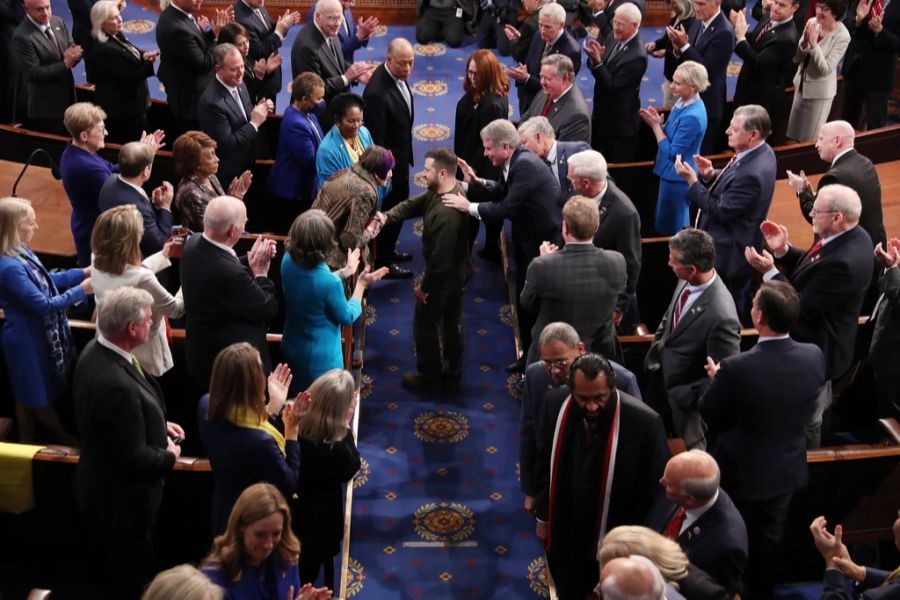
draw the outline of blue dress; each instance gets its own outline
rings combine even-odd
[[[287,565],[283,564],[275,551],[260,567],[245,567],[237,580],[231,580],[222,569],[220,563],[212,561],[201,567],[201,571],[214,583],[223,589],[225,600],[284,600],[287,596],[289,587],[293,586],[295,595],[299,590],[300,586],[298,565],[296,563]]]
[[[323,184],[331,175],[340,170],[350,167],[353,162],[337,127],[333,125],[321,142],[316,154],[317,188],[321,188]],[[362,126],[357,133],[363,149],[364,150],[373,144],[372,136],[366,127]]]
[[[281,267],[283,292],[286,303],[286,318],[283,332],[282,351],[287,360],[293,375],[290,394],[307,389],[315,379],[330,369],[344,367],[341,340],[341,326],[353,323],[362,313],[360,300],[346,298],[343,281],[329,269],[324,261],[311,269],[295,261],[285,252]]]
[[[63,309],[88,297],[78,284],[85,278],[82,269],[72,269],[59,273],[50,273],[45,270],[36,256],[26,247],[24,253],[44,278],[43,282],[36,282],[31,271],[16,257],[0,255],[0,307],[4,310],[5,320],[0,331],[0,341],[6,362],[15,401],[31,408],[45,408],[59,395],[66,385],[66,376],[56,374],[51,364],[51,353],[45,318],[58,318],[59,327],[63,329],[59,349],[71,352],[66,362],[75,357]],[[50,295],[41,290],[44,286],[50,286]],[[56,292],[57,287],[70,288],[62,293]]]
[[[697,169],[693,156],[698,153],[707,127],[707,113],[702,99],[698,95],[697,99],[684,107],[680,99],[673,108],[664,126],[666,138],[659,142],[658,152],[653,172],[661,178],[655,218],[655,230],[662,235],[672,235],[689,225],[689,202],[687,198],[688,184],[676,173],[674,165],[675,157],[680,154],[683,160],[696,171]]]
[[[100,213],[98,202],[100,192],[107,178],[113,173],[118,172],[118,166],[101,157],[98,153],[90,153],[70,143],[62,153],[60,161],[60,172],[64,189],[72,206],[71,227],[77,254],[78,266],[85,267],[91,265],[91,254],[90,243],[93,226]]]

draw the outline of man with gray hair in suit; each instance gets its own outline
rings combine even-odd
[[[551,54],[542,59],[540,73],[541,90],[536,96],[527,110],[522,114],[521,123],[539,116],[547,118],[552,126],[557,139],[561,141],[575,141],[590,142],[590,114],[581,91],[574,84],[575,72],[572,60],[563,54]]]
[[[558,178],[560,186],[559,205],[563,206],[568,199],[575,194],[572,184],[568,177],[568,158],[580,152],[591,149],[589,144],[583,141],[563,141],[559,140],[550,121],[545,116],[536,116],[521,123],[518,128],[519,137],[523,145],[541,158]]]
[[[606,600],[667,600],[665,582],[659,570],[651,560],[643,556],[637,555],[626,557],[616,558],[603,565],[600,576],[600,581],[594,592],[599,594]]]

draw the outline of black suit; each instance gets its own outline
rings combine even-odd
[[[533,37],[525,62],[529,76],[527,80],[514,82],[518,90],[519,104],[519,114],[524,115],[537,93],[541,91],[540,80],[541,62],[546,44],[537,32]],[[572,61],[576,76],[581,66],[581,49],[578,43],[571,34],[564,30],[562,34],[551,46],[546,55],[559,54],[567,55]]]
[[[392,151],[395,161],[390,192],[383,198],[381,210],[385,212],[409,197],[409,167],[413,165],[412,130],[415,115],[413,94],[406,82],[394,80],[384,63],[376,68],[364,91],[366,123],[374,143]],[[402,227],[402,222],[384,226],[376,239],[376,266],[385,266],[391,263],[395,245]],[[409,105],[405,100],[398,86],[403,85],[409,94]]]
[[[234,11],[235,21],[244,26],[248,33],[250,48],[247,58],[251,61],[255,61],[261,58],[268,58],[271,54],[278,53],[284,39],[275,31],[275,24],[265,8],[260,8],[258,13],[254,11],[241,0],[237,0],[234,5]],[[275,94],[282,89],[282,70],[280,66],[273,72],[270,85]],[[266,25],[262,24],[265,19]],[[261,14],[263,20],[259,19]]]
[[[12,38],[16,28],[25,17],[23,5],[19,0],[0,0],[0,56],[10,57],[13,53]],[[14,122],[14,109],[16,78],[15,68],[11,61],[0,61],[0,123],[9,123]]]
[[[588,66],[595,79],[592,121],[592,146],[604,155],[609,162],[627,162],[633,160],[638,138],[641,81],[647,68],[647,56],[639,35],[638,33],[622,47],[611,35],[605,41],[605,51],[599,64],[589,59]]]
[[[93,47],[97,42],[91,35],[91,30],[92,26],[90,16],[90,12],[96,0],[68,0],[67,3],[72,19],[72,27],[71,32],[74,43],[82,47],[85,57],[89,56],[93,51]],[[93,64],[85,60],[85,72],[87,81],[93,83]]]
[[[185,349],[189,372],[196,383],[203,389],[207,389],[213,361],[220,350],[234,342],[249,342],[260,352],[267,373],[270,363],[266,340],[267,324],[277,313],[277,301],[274,283],[267,276],[254,277],[244,259],[240,260],[210,242],[199,234],[192,237],[184,246],[180,270],[185,305],[191,307],[186,316],[186,342]]]
[[[95,42],[87,62],[92,64],[92,82],[96,85],[95,102],[102,107],[107,114],[106,122],[110,141],[125,143],[139,139],[140,133],[147,128],[147,111],[150,102],[147,79],[154,76],[153,63],[142,59],[142,51],[132,44],[121,33],[117,36],[108,38],[106,42]]]
[[[345,82],[343,75],[347,68],[341,49],[341,45],[337,35],[332,40],[336,53],[330,51],[325,38],[314,22],[308,22],[298,33],[291,50],[292,79],[301,73],[309,71],[317,73],[325,81],[325,103],[329,103],[333,97],[342,92],[348,91],[352,82]],[[322,124],[331,124],[331,119],[326,108],[326,112],[319,119]]]
[[[835,184],[845,185],[856,191],[860,198],[862,207],[859,224],[869,235],[874,245],[880,242],[884,244],[887,238],[884,226],[880,183],[877,171],[871,160],[860,154],[855,148],[838,157],[820,180],[816,194],[808,189],[799,194],[800,210],[808,222],[813,223],[809,214],[813,206],[817,193],[825,186]]]
[[[639,317],[637,312],[636,289],[641,267],[642,249],[640,232],[641,228],[640,216],[632,202],[625,193],[620,190],[612,180],[607,179],[607,188],[599,202],[600,226],[594,237],[594,244],[598,247],[619,252],[624,256],[626,261],[627,279],[625,293],[619,297],[616,308],[625,312],[623,323],[638,323]]]
[[[167,451],[167,431],[164,400],[159,386],[152,377],[146,377],[116,352],[92,339],[79,357],[74,377],[74,404],[82,446],[74,481],[75,496],[80,510],[98,535],[106,555],[103,563],[102,580],[109,586],[107,598],[137,598],[152,566],[152,537],[157,511],[162,499],[164,474],[174,466],[175,455]]]
[[[253,108],[247,88],[242,84],[236,88],[244,109],[243,115],[235,99],[222,82],[214,76],[198,101],[198,118],[201,129],[217,142],[217,154],[220,160],[217,176],[223,187],[227,189],[232,179],[240,175],[243,171],[252,167],[254,162],[258,131],[249,120]]]
[[[676,540],[687,555],[690,562],[709,574],[732,594],[739,593],[741,578],[747,561],[748,549],[747,529],[740,514],[729,496],[723,489],[719,489],[716,501],[708,510],[682,530]],[[647,526],[662,534],[678,508],[677,504],[661,494],[647,518]]]
[[[821,350],[813,344],[801,344],[789,338],[762,340],[752,350],[724,359],[710,387],[700,401],[701,414],[709,429],[710,438],[717,440],[713,454],[722,470],[721,486],[732,496],[746,523],[750,537],[750,561],[747,579],[754,597],[770,597],[773,590],[779,562],[778,554],[791,497],[796,490],[805,486],[808,479],[805,430],[825,381],[825,361]]]
[[[612,21],[616,10],[625,3],[630,3],[636,5],[643,16],[646,10],[645,0],[612,0],[604,10],[595,13],[589,8],[585,2],[579,2],[579,18],[586,23],[591,23],[597,26],[599,30],[598,38],[602,39],[607,37],[613,32]]]
[[[900,4],[889,3],[884,11],[881,32],[876,36],[869,26],[870,15],[866,16],[858,26],[854,20],[859,0],[850,3],[844,23],[851,35],[851,40],[847,50],[841,70],[844,80],[843,118],[852,124],[856,130],[862,128],[862,112],[865,107],[867,129],[882,127],[886,122],[888,97],[894,85],[895,65],[900,47]]]
[[[882,417],[891,416],[900,419],[900,376],[895,365],[900,364],[900,268],[895,267],[890,269],[886,269],[880,279],[879,289],[884,295],[873,316],[874,322],[873,336],[870,348],[869,361],[874,373],[878,398],[878,414]]]
[[[163,246],[171,235],[173,218],[171,210],[153,207],[146,194],[142,194],[132,186],[122,181],[119,175],[113,173],[106,181],[100,191],[98,198],[98,210],[103,212],[116,206],[130,204],[135,206],[141,214],[143,221],[143,234],[140,244],[141,254],[146,257],[162,250]]]
[[[764,107],[769,114],[774,131],[776,130],[784,109],[785,99],[785,88],[791,85],[795,69],[793,58],[799,38],[799,34],[793,20],[769,29],[765,34],[762,33],[771,21],[767,15],[763,20],[759,21],[754,29],[747,32],[746,38],[738,42],[735,47],[735,52],[743,61],[734,96],[734,106],[758,104]]]
[[[172,114],[178,119],[188,123],[196,120],[198,99],[210,80],[213,70],[214,33],[210,30],[203,33],[194,20],[170,4],[160,15],[157,25],[156,36],[157,44],[161,52],[158,78],[163,83]],[[182,127],[189,126],[185,123]]]
[[[663,71],[665,79],[669,82],[672,82],[672,77],[680,61],[674,54],[671,41],[664,29],[662,35],[654,41],[654,47],[652,51],[665,50]],[[689,31],[696,18],[691,16],[685,19],[678,20],[678,17],[672,17],[666,25],[676,27],[681,26],[687,31]]]
[[[19,116],[25,118],[38,128],[56,133],[62,130],[61,120],[66,109],[75,102],[74,80],[72,70],[63,62],[63,52],[73,41],[63,21],[58,17],[51,17],[49,24],[57,43],[53,44],[27,16],[21,22],[13,34],[13,56],[19,79],[17,90],[17,107],[23,111]]]

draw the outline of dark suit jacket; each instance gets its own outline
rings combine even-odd
[[[776,158],[769,144],[763,143],[740,160],[736,160],[716,178],[704,185],[699,181],[690,187],[687,197],[691,204],[702,211],[698,228],[705,230],[714,238],[716,247],[716,269],[732,291],[735,285],[741,286],[753,276],[753,270],[745,259],[744,253],[746,246],[752,246],[758,250],[762,250],[763,238],[758,225],[766,218],[773,195],[776,176]]]
[[[590,135],[591,131],[590,114],[583,96],[577,85],[573,85],[570,90],[557,99],[547,115],[558,141],[578,141],[590,143]],[[532,117],[540,116],[547,99],[546,94],[541,90],[535,97],[528,110],[521,117],[521,123]]]
[[[538,256],[540,244],[544,241],[557,239],[561,224],[561,209],[558,204],[559,186],[557,179],[542,160],[523,146],[519,146],[511,157],[507,181],[487,181],[487,187],[469,186],[469,197],[475,201],[489,200],[478,205],[478,210],[480,218],[493,221],[508,219],[512,225],[513,244],[523,256],[530,259]],[[518,267],[525,268],[525,264]]]
[[[896,365],[900,363],[900,268],[886,269],[879,282],[880,289],[885,296],[880,305],[876,314],[872,341],[870,346],[869,361],[873,368],[878,372],[896,375]]]
[[[826,359],[826,378],[831,379],[839,377],[849,368],[854,356],[854,349],[860,311],[865,294],[872,280],[873,261],[871,240],[865,231],[857,225],[823,246],[813,255],[804,260],[806,251],[793,247],[775,263],[786,267],[785,275],[777,275],[782,280],[788,279],[800,295],[801,311],[799,320],[791,332],[792,337],[798,341],[814,343],[822,349]]]
[[[612,321],[612,313],[619,295],[624,293],[626,280],[626,266],[624,258],[617,252],[596,248],[592,243],[576,244],[570,243],[557,252],[536,258],[528,266],[525,285],[521,293],[521,301],[523,306],[537,315],[532,331],[533,341],[528,352],[528,361],[533,362],[541,357],[538,340],[543,329],[549,322],[562,321],[574,326],[588,350],[608,356],[616,356],[615,331]]]
[[[783,112],[785,101],[785,88],[791,85],[795,69],[793,58],[799,39],[799,34],[793,20],[773,28],[760,38],[761,33],[770,20],[767,15],[752,31],[748,31],[746,38],[735,45],[735,52],[743,61],[734,96],[735,107],[750,104],[760,104],[766,109],[774,126],[778,122]]]
[[[594,243],[597,247],[616,251],[623,255],[626,261],[627,277],[625,293],[619,296],[617,308],[624,311],[635,296],[637,284],[641,268],[642,248],[640,232],[641,228],[640,216],[631,200],[616,185],[612,180],[608,178],[606,191],[599,204],[600,216],[600,226],[594,238]]]
[[[357,36],[357,27],[351,11],[348,7],[343,13],[344,19],[347,26],[347,32],[342,25],[338,32],[338,37],[340,41],[344,58],[348,65],[354,62],[354,53],[358,48],[368,46],[369,38],[360,41]],[[310,6],[305,19],[306,22],[313,22],[316,4],[315,2]]]
[[[14,32],[12,42],[13,56],[5,59],[12,58],[15,62],[15,70],[19,76],[17,105],[25,110],[25,117],[36,119],[62,119],[65,109],[75,102],[74,80],[72,70],[67,67],[63,61],[63,52],[73,41],[62,19],[54,16],[49,21],[59,49],[54,49],[47,37],[27,17],[23,19]]]
[[[197,234],[185,243],[180,270],[185,305],[191,307],[186,316],[186,354],[189,372],[196,383],[207,390],[213,361],[221,349],[235,342],[248,342],[258,349],[268,372],[269,358],[266,340],[267,324],[277,314],[277,301],[274,283],[267,277],[254,277],[244,259],[240,261]]]
[[[858,0],[851,2],[843,22],[852,37],[845,56],[841,71],[847,82],[866,90],[879,91],[891,91],[894,83],[894,67],[900,47],[900,5],[889,3],[885,9],[882,24],[883,30],[876,36],[868,24],[869,16],[865,17],[857,27],[855,17]]]
[[[237,87],[247,118],[242,114],[233,97],[217,78],[213,77],[198,101],[198,119],[201,129],[217,142],[217,154],[220,160],[217,176],[223,187],[227,189],[232,179],[253,166],[258,133],[249,120],[253,108],[248,91],[243,84]]]
[[[281,37],[275,32],[275,23],[271,18],[266,8],[261,8],[260,12],[268,24],[264,25],[257,15],[241,0],[237,0],[234,5],[234,20],[244,26],[248,33],[250,46],[248,58],[251,62],[263,58],[267,58],[273,53],[278,53],[283,41]],[[282,87],[282,70],[279,66],[272,74],[271,87],[278,92]]]
[[[412,105],[412,111],[383,62],[375,70],[364,91],[366,123],[375,144],[388,148],[393,152],[395,160],[392,189],[393,195],[401,201],[409,197],[409,166],[413,166],[412,137],[412,127],[414,119],[414,97],[411,89],[407,85]]]
[[[315,198],[317,189],[316,152],[325,135],[315,115],[311,113],[305,115],[290,105],[284,113],[280,129],[278,152],[275,161],[269,174],[268,187],[271,192],[283,198],[310,201]]]
[[[597,25],[599,32],[598,37],[601,39],[605,38],[612,33],[612,21],[615,11],[622,5],[626,3],[631,3],[635,5],[639,8],[642,15],[644,15],[646,9],[644,0],[612,0],[603,11],[595,15],[586,2],[579,2],[579,18],[584,23]]]
[[[292,79],[303,72],[311,71],[320,75],[325,83],[325,97],[326,105],[336,94],[349,90],[349,85],[345,84],[342,77],[347,68],[346,62],[340,52],[337,59],[329,50],[323,35],[316,26],[314,22],[310,21],[299,31],[292,47],[291,53]],[[324,123],[331,122],[324,114],[320,121]]]
[[[577,153],[591,149],[588,143],[581,141],[557,141],[556,146],[555,169],[559,180],[560,188],[559,202],[562,207],[570,197],[575,194],[574,188],[568,178],[568,159]],[[551,165],[551,170],[555,166]]]
[[[735,44],[734,30],[724,12],[720,12],[697,42],[697,39],[703,24],[700,20],[695,20],[687,31],[690,45],[686,52],[679,56],[679,63],[690,60],[703,64],[707,69],[710,85],[708,89],[701,94],[710,120],[722,119],[726,97],[726,83],[727,69]]]
[[[748,551],[748,537],[743,519],[728,494],[720,488],[717,500],[708,510],[682,532],[676,540],[688,556],[690,562],[709,574],[732,594],[740,591],[741,577],[747,561]],[[647,526],[661,534],[679,506],[661,493],[647,520]]]
[[[226,421],[215,421],[207,419],[209,394],[203,396],[198,404],[198,416],[199,432],[213,472],[214,484],[212,505],[213,533],[217,535],[225,531],[228,518],[235,501],[248,486],[260,482],[266,482],[276,486],[287,499],[297,491],[297,480],[301,459],[299,441],[286,439],[284,455],[272,436],[263,430],[238,426]]]
[[[156,31],[156,40],[161,53],[158,71],[158,77],[165,87],[168,102],[173,115],[178,119],[193,120],[197,118],[197,104],[212,75],[213,63],[214,34],[211,30],[203,32],[184,14],[170,5],[160,14]]]
[[[520,446],[519,457],[521,490],[527,495],[535,496],[537,492],[537,481],[536,464],[538,441],[552,435],[552,431],[547,430],[555,424],[547,422],[543,419],[547,412],[545,405],[545,397],[558,387],[553,384],[546,366],[539,360],[528,365],[525,372],[524,391],[520,415],[520,425],[519,434]],[[640,400],[641,394],[635,375],[617,362],[609,360],[615,374],[615,387],[621,391]]]
[[[671,326],[675,305],[686,284],[679,282],[669,306],[660,323],[644,362],[645,369],[652,372],[661,368],[668,400],[683,410],[696,410],[699,399],[710,386],[710,381],[704,369],[707,355],[718,361],[739,352],[740,338],[740,327],[733,301],[721,278],[717,276],[715,281],[703,292],[680,319],[674,331]]]
[[[98,207],[101,213],[116,206],[130,204],[135,206],[139,211],[142,217],[144,230],[140,245],[142,255],[146,257],[160,251],[171,235],[173,216],[170,210],[154,207],[145,195],[141,194],[131,186],[120,180],[119,175],[113,174],[106,181],[101,189],[98,199]]]
[[[818,182],[818,191],[827,185],[840,184],[850,187],[859,194],[862,206],[859,224],[869,235],[872,240],[873,246],[879,242],[884,244],[887,238],[884,226],[880,183],[877,171],[871,161],[853,148],[839,158]],[[812,219],[809,215],[816,197],[811,190],[804,190],[799,196],[801,212],[808,222],[812,223]]]
[[[545,42],[537,32],[533,37],[525,63],[528,69],[529,77],[524,82],[516,81],[515,84],[518,89],[519,99],[519,111],[521,115],[528,109],[537,93],[541,91],[540,80],[540,73],[541,63]],[[561,36],[551,46],[548,55],[557,54],[564,54],[572,60],[576,76],[581,66],[581,49],[578,43],[571,34],[564,30]]]
[[[111,37],[105,42],[95,42],[92,48],[92,53],[88,60],[92,63],[92,82],[96,85],[95,102],[101,106],[110,118],[137,117],[146,113],[150,102],[147,82],[147,78],[154,75],[153,63],[135,56],[129,48],[136,48],[121,35],[117,38]]]
[[[618,396],[621,403],[621,418],[617,462],[613,478],[608,517],[607,531],[619,525],[639,525],[645,522],[659,487],[658,483],[670,454],[660,416],[641,401],[619,391]],[[548,436],[539,441],[537,465],[538,489],[535,510],[536,517],[544,521],[562,516],[549,514],[551,490],[551,457],[554,441],[554,431],[558,424],[563,406],[570,393],[568,387],[563,387],[547,393],[544,419]],[[578,425],[575,419],[570,419],[570,428]],[[554,543],[565,545],[567,540],[557,539]],[[560,458],[560,462],[564,462],[564,453]],[[594,536],[594,531],[585,533]]]
[[[499,170],[485,157],[480,132],[483,127],[497,119],[507,119],[509,112],[509,101],[508,96],[502,96],[488,92],[476,106],[472,95],[464,94],[459,100],[456,110],[454,134],[454,152],[472,166],[479,176],[495,180],[499,175]]]
[[[89,342],[79,358],[74,377],[74,407],[82,444],[74,481],[75,496],[81,511],[90,518],[112,524],[124,523],[133,531],[134,523],[151,528],[162,498],[164,474],[174,466],[175,455],[167,451],[167,431],[164,399],[155,378],[142,376],[132,364],[111,350],[103,346],[95,339]]]
[[[654,51],[661,50],[665,50],[663,71],[665,79],[670,82],[674,73],[680,61],[674,54],[671,41],[664,29],[661,36],[654,41]],[[678,21],[676,17],[672,17],[666,25],[676,27],[679,25],[683,26],[685,31],[689,31],[696,18],[692,16],[685,19]]]
[[[636,135],[639,128],[640,90],[641,82],[647,67],[647,55],[638,33],[619,52],[615,52],[618,43],[612,36],[606,37],[603,59],[599,64],[589,60],[588,66],[595,79],[592,116],[594,129],[603,131],[605,136],[619,137]]]
[[[721,486],[738,500],[761,500],[792,493],[807,483],[806,442],[805,430],[813,411],[816,399],[825,383],[825,361],[821,350],[813,344],[801,344],[789,338],[760,342],[749,351],[725,358],[711,385],[700,401],[701,414],[709,429],[710,436],[717,439],[714,455],[722,472]]]
[[[900,578],[896,578],[889,583],[883,584],[889,575],[888,571],[865,567],[866,575],[864,580],[857,584],[855,591],[863,593],[859,597],[863,600],[890,600],[896,598],[900,590]],[[824,574],[822,600],[849,600],[858,596],[854,595],[847,592],[851,581],[836,569],[827,569]]]

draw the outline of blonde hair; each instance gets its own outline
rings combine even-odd
[[[143,220],[140,213],[134,205],[128,204],[114,207],[102,213],[98,218],[94,226],[91,237],[91,249],[94,255],[93,264],[96,269],[115,275],[121,275],[127,265],[139,265],[141,261],[140,244],[143,233]]]
[[[193,566],[188,564],[183,564],[161,572],[152,581],[142,596],[141,600],[221,600],[225,597],[223,590],[212,582],[201,572]]]
[[[74,140],[78,140],[80,134],[87,131],[107,118],[106,112],[100,107],[89,102],[79,102],[70,106],[65,110],[63,120],[66,129]]]
[[[707,68],[702,64],[695,61],[685,61],[676,68],[675,72],[680,74],[684,83],[696,88],[698,93],[704,92],[710,85]]]
[[[350,373],[342,369],[331,369],[315,380],[308,390],[311,397],[311,404],[300,422],[298,437],[315,443],[337,441],[343,440],[348,431],[346,420],[353,399],[354,381]]]
[[[654,563],[667,582],[674,583],[686,577],[689,560],[679,545],[675,542],[648,528],[640,526],[619,526],[607,533],[599,547],[597,557],[601,566],[614,559],[637,555],[646,557]]]
[[[0,255],[7,256],[17,255],[21,250],[22,243],[18,230],[24,221],[28,218],[29,212],[32,207],[29,200],[13,197],[0,198]]]

